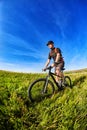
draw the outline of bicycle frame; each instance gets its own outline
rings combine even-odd
[[[57,76],[61,78],[61,77],[52,72],[51,73],[51,68],[47,68],[49,69],[48,75],[46,77],[46,82],[45,89],[48,83],[48,79],[51,75],[51,77],[58,88],[59,86],[55,79],[53,75]]]

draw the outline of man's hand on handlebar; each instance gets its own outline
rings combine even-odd
[[[47,67],[45,68],[43,68],[42,71],[46,71]]]
[[[50,66],[49,67],[43,68],[42,71],[46,71],[48,69],[52,70],[51,69],[54,67]]]

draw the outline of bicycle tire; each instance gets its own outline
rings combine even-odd
[[[54,86],[52,82],[53,81],[48,80],[47,89],[46,93],[43,93],[44,86],[46,82],[46,78],[41,78],[37,80],[36,80],[29,86],[28,91],[28,96],[32,103],[34,101],[38,101],[42,100],[42,98],[50,96],[48,97],[51,97],[52,96],[55,90]]]
[[[64,76],[64,87],[68,87],[72,88],[71,79],[69,76]]]

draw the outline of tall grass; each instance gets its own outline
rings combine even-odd
[[[66,88],[62,91],[55,94],[54,94],[52,98],[46,98],[39,102],[31,103],[27,95],[27,91],[30,83],[36,79],[40,78],[45,76],[45,74],[33,74],[15,73],[3,71],[0,71],[0,130],[86,130],[87,128],[87,75],[86,73],[82,73],[82,71],[77,73],[66,73],[71,77],[72,81],[72,89],[68,88]]]

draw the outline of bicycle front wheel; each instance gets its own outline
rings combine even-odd
[[[36,80],[29,86],[28,91],[28,95],[29,99],[33,102],[34,101],[39,101],[43,99],[45,97],[49,97],[47,96],[51,97],[53,95],[54,91],[54,87],[53,83],[49,80],[48,79],[47,87],[46,84],[46,79],[45,78],[41,78],[41,79]],[[43,90],[45,89],[45,91]],[[46,86],[46,89],[45,87]]]
[[[64,86],[66,87],[70,87],[71,88],[72,87],[71,82],[71,80],[69,76],[65,76],[64,79]]]

